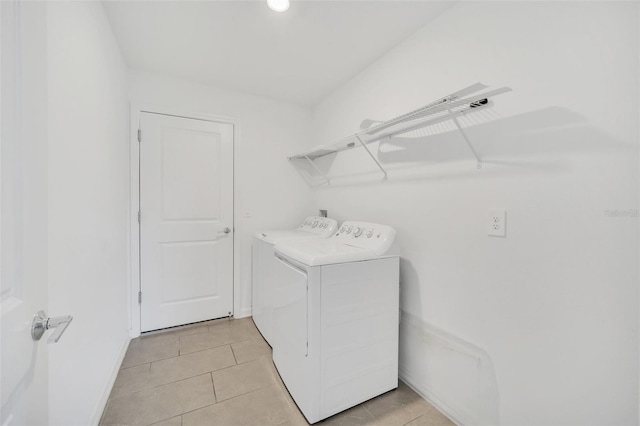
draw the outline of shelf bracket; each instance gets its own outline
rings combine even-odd
[[[454,115],[452,119],[460,132],[462,135],[469,149],[472,153],[476,160],[477,164],[477,169],[481,169],[482,167],[482,162],[470,141],[467,135],[460,124],[458,120]]]
[[[383,178],[385,181],[388,177],[386,170],[383,167],[367,147],[363,140],[361,139],[359,135],[355,135],[356,139],[358,140],[361,145],[366,151],[382,172],[384,174],[384,178]]]
[[[327,183],[329,185],[330,185],[330,181],[326,174],[322,172],[319,168],[308,156],[309,155],[304,155],[304,156],[306,159],[312,166],[323,178]]]

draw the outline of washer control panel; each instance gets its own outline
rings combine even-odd
[[[396,233],[394,229],[385,225],[364,222],[346,221],[342,225],[334,234],[331,238],[332,240],[353,246],[372,250],[378,254],[381,255],[387,252],[393,243],[395,238]]]
[[[336,220],[324,217],[311,216],[306,218],[302,224],[297,228],[299,230],[313,233],[319,235],[329,236],[336,232],[337,224]]]

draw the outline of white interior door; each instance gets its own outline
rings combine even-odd
[[[227,316],[233,312],[233,125],[152,113],[142,113],[141,122],[140,162],[141,258],[141,330],[146,331]]]
[[[0,366],[1,398],[0,425],[36,425],[48,423],[48,365],[46,336],[38,342],[32,340],[30,329],[32,317],[39,310],[46,310],[48,302],[47,267],[47,182],[46,103],[46,7],[43,2],[0,2],[0,55],[1,59],[0,78],[1,105],[0,112],[1,141],[0,148],[1,185],[0,194]]]

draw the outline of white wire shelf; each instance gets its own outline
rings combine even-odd
[[[288,160],[304,160],[310,163],[319,174],[330,184],[330,179],[319,169],[314,160],[320,157],[359,147],[364,149],[384,175],[385,180],[388,174],[385,169],[367,147],[368,144],[390,137],[397,136],[446,121],[452,120],[462,135],[469,149],[477,161],[478,168],[482,167],[482,162],[458,120],[460,116],[489,108],[492,104],[489,99],[512,90],[508,87],[489,90],[487,85],[476,83],[446,96],[415,110],[386,121],[375,124],[354,134],[332,143],[315,147],[302,153],[291,156]]]

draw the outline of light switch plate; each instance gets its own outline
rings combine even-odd
[[[506,237],[506,210],[502,209],[490,209],[488,213],[488,224],[487,230],[489,236]]]

